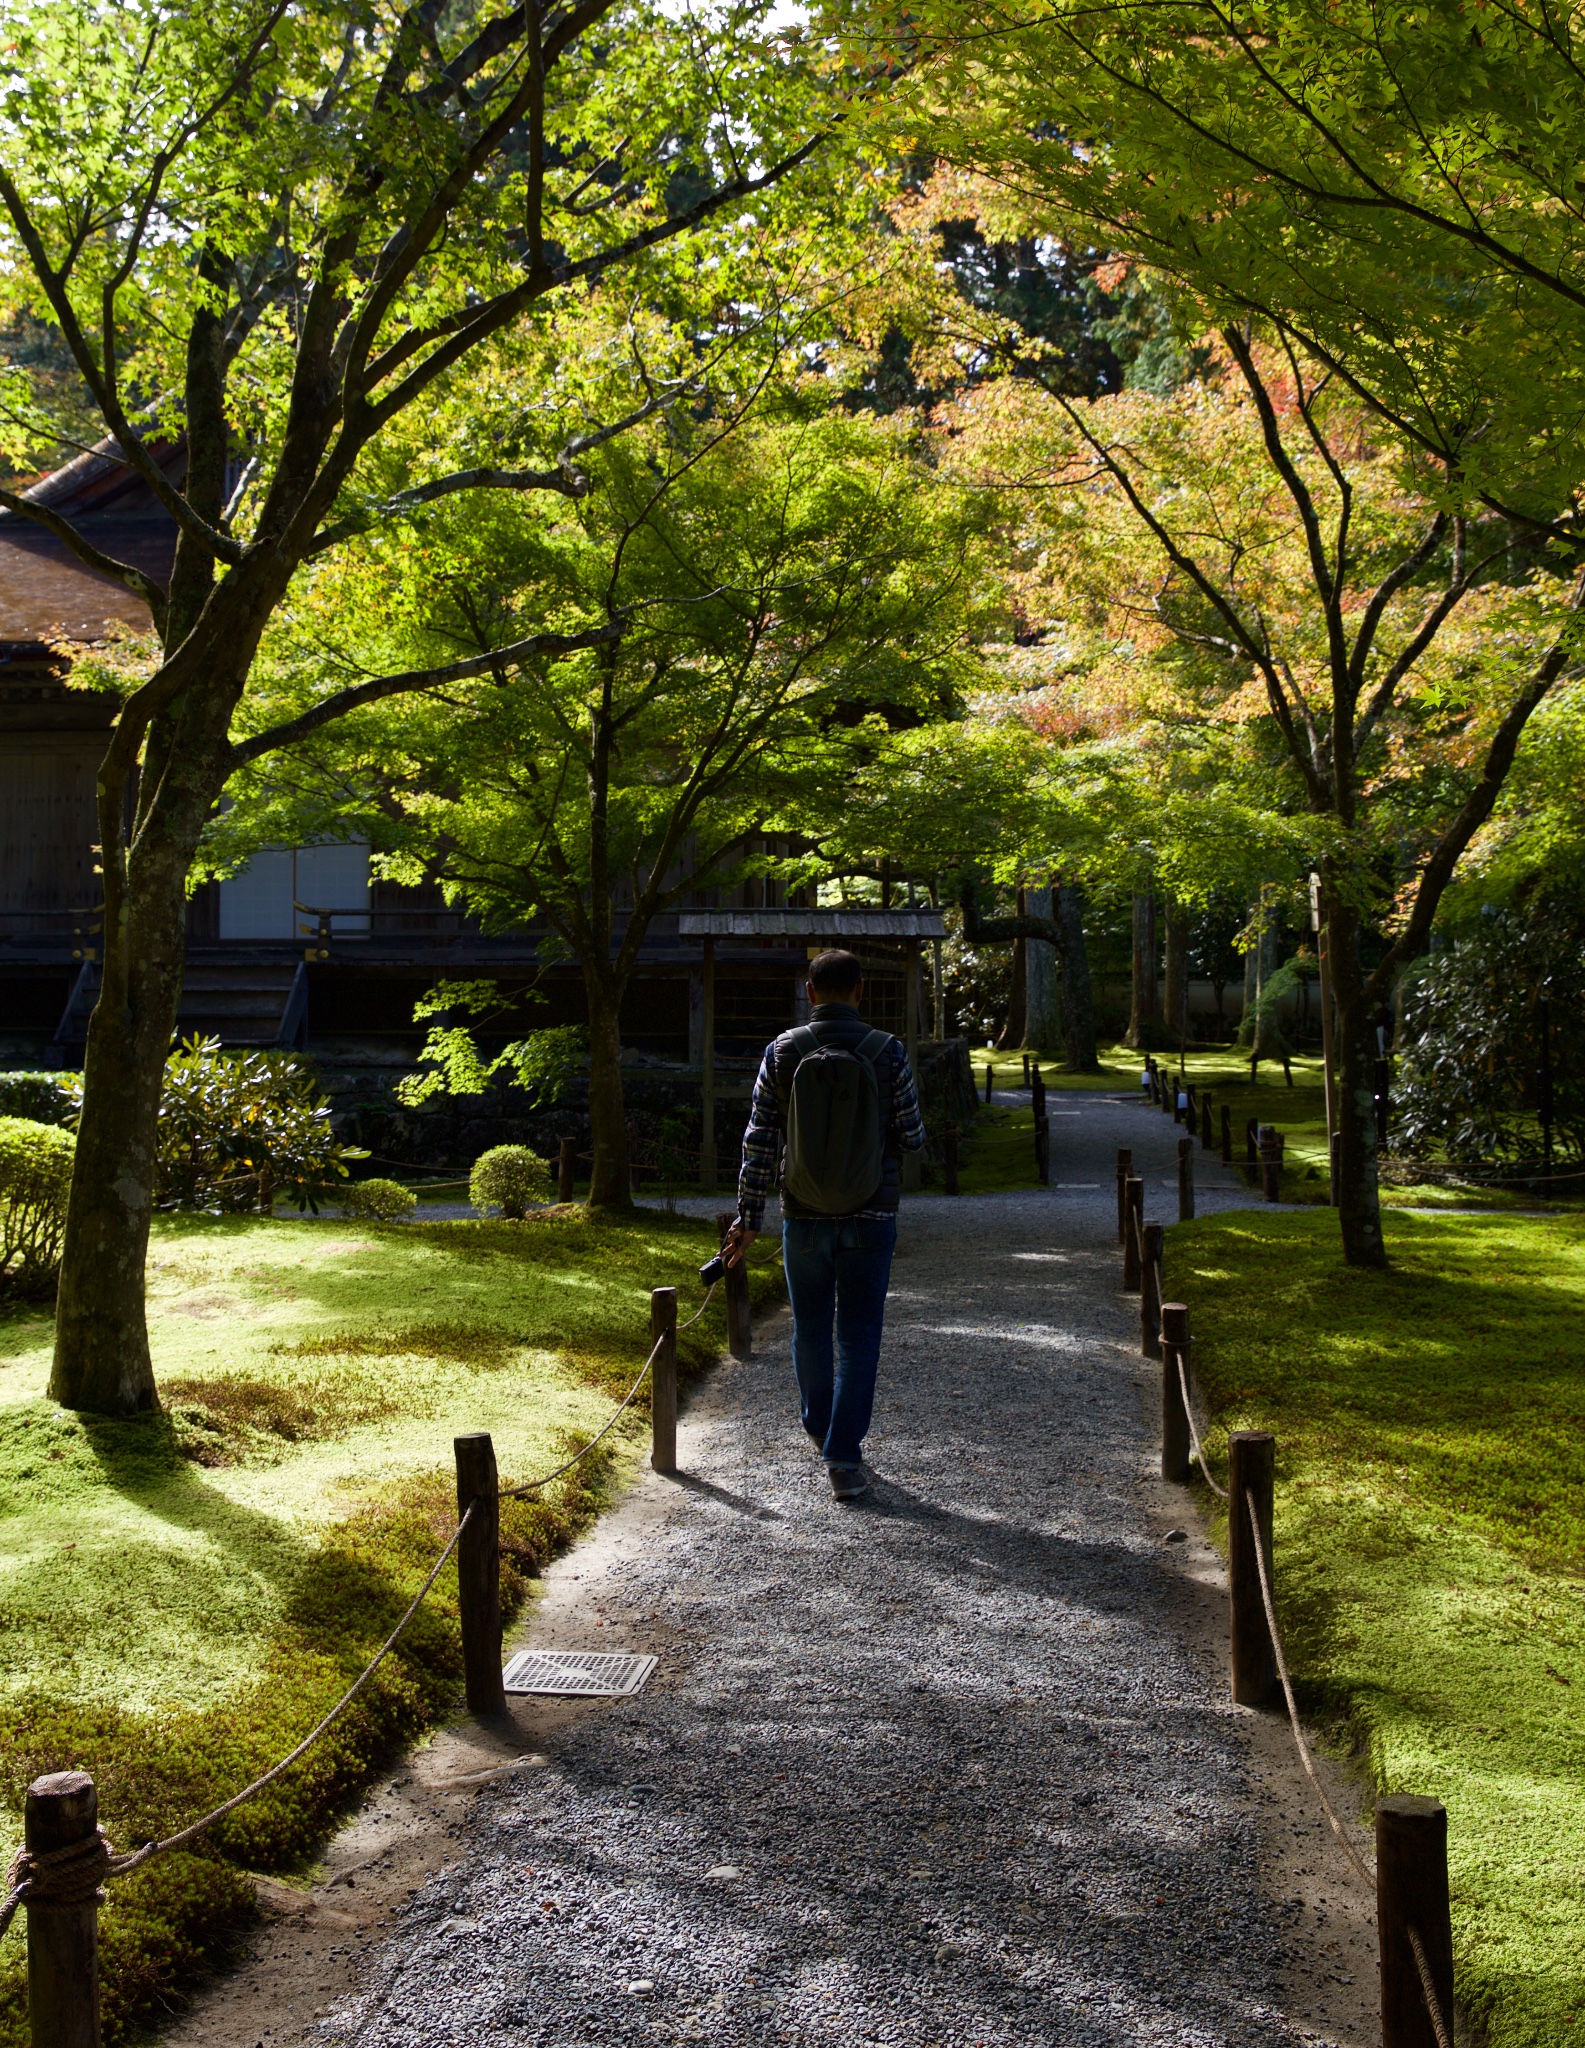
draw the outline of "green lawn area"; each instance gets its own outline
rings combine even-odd
[[[1248,1060],[1232,1049],[1189,1051],[1184,1070],[1198,1089],[1210,1088],[1219,1144],[1221,1103],[1231,1108],[1236,1162],[1243,1159],[1247,1118],[1276,1127],[1285,1137],[1284,1201],[1326,1204],[1328,1168],[1323,1071],[1320,1056],[1295,1056],[1290,1063],[1291,1088],[1278,1064],[1263,1061],[1257,1081],[1250,1081]],[[980,1194],[1034,1186],[1033,1111],[1026,1105],[983,1108],[972,1137],[964,1142],[960,1172],[960,1192]],[[1384,1184],[1380,1196],[1384,1207],[1534,1209],[1537,1199],[1527,1192],[1457,1182]],[[1102,1052],[1100,1074],[1069,1074],[1058,1060],[1040,1061],[1048,1090],[1138,1095],[1142,1056],[1122,1046]],[[1022,1054],[979,1052],[971,1056],[982,1100],[987,1059],[993,1064],[995,1090],[1023,1088]],[[1054,1177],[1061,1179],[1060,1124],[1053,1129]],[[1585,1207],[1585,1199],[1569,1197],[1553,1204],[1559,1212]],[[1179,1072],[1176,1054],[1169,1061],[1173,1074]]]
[[[1166,1248],[1170,1291],[1190,1303],[1198,1384],[1215,1428],[1206,1445],[1218,1470],[1227,1427],[1270,1427],[1279,1437],[1275,1554],[1281,1622],[1308,1709],[1361,1751],[1377,1787],[1437,1795],[1449,1809],[1458,1996],[1495,2048],[1556,2048],[1585,2039],[1585,1350],[1585,1220],[1390,1216],[1390,1272],[1352,1272],[1341,1265],[1329,1216],[1247,1211],[1172,1229]]]
[[[489,1429],[506,1484],[549,1468],[596,1432],[647,1356],[649,1287],[676,1284],[684,1318],[702,1299],[696,1268],[715,1247],[708,1224],[651,1210],[619,1223],[554,1210],[521,1224],[458,1222],[377,1227],[327,1220],[177,1217],[157,1221],[149,1262],[150,1329],[165,1411],[123,1422],[72,1416],[43,1398],[52,1335],[47,1317],[17,1312],[0,1322],[0,1788],[18,1841],[23,1792],[39,1773],[75,1765],[95,1775],[105,1827],[118,1848],[136,1845],[206,1811],[294,1745],[346,1686],[402,1611],[455,1523],[452,1435]],[[454,1573],[447,1571],[404,1643],[350,1713],[289,1777],[217,1827],[196,1854],[172,1854],[114,1886],[102,1919],[107,2040],[148,2019],[253,1903],[244,1872],[306,1869],[337,1816],[382,1758],[456,1703],[460,1678]],[[648,1447],[643,1396],[605,1447],[543,1501],[503,1505],[503,1591],[510,1608]],[[0,1947],[0,2040],[25,2039],[21,1918]],[[678,1343],[684,1370],[698,1370],[725,1342],[721,1298]],[[779,1287],[779,1272],[763,1267],[752,1278],[761,1302]]]
[[[1245,1122],[1251,1115],[1282,1130],[1286,1137],[1287,1199],[1325,1202],[1327,1159],[1323,1085],[1320,1060],[1297,1057],[1291,1063],[1294,1085],[1287,1087],[1280,1067],[1263,1062],[1258,1083],[1250,1083],[1248,1060],[1228,1051],[1189,1052],[1185,1068],[1197,1087],[1211,1087],[1218,1134],[1221,1101],[1228,1101],[1233,1117],[1235,1157],[1243,1157]],[[1033,1110],[1025,1103],[984,1108],[960,1155],[960,1192],[980,1194],[1034,1186]],[[1142,1057],[1120,1046],[1103,1052],[1101,1074],[1069,1074],[1057,1060],[1039,1063],[1048,1089],[1138,1096]],[[987,1060],[993,1065],[995,1090],[1022,1089],[1022,1054],[973,1054],[973,1065],[982,1100]],[[1060,1181],[1062,1125],[1053,1127],[1053,1175]]]

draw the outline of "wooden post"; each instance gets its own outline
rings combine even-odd
[[[558,1143],[558,1183],[557,1198],[560,1203],[571,1204],[575,1197],[576,1143],[574,1139],[564,1137]]]
[[[1116,1158],[1117,1207],[1117,1238],[1120,1245],[1126,1243],[1128,1215],[1127,1183],[1132,1176],[1132,1157],[1130,1148],[1118,1148]]]
[[[499,1715],[506,1710],[501,1658],[502,1629],[499,1592],[499,1511],[497,1467],[491,1435],[479,1431],[454,1438],[459,1517],[472,1508],[471,1518],[457,1546],[459,1601],[467,1708],[476,1715]]]
[[[1323,1068],[1325,1113],[1330,1146],[1338,1130],[1336,1071],[1335,1062],[1335,1023],[1331,986],[1330,957],[1325,898],[1319,875],[1312,873],[1310,880],[1312,924],[1316,935],[1323,1050]]]
[[[943,1164],[945,1193],[950,1196],[958,1196],[958,1157],[959,1131],[956,1123],[948,1123],[943,1134]]]
[[[1376,1847],[1382,2038],[1383,2048],[1438,2048],[1409,1932],[1411,1926],[1417,1933],[1440,2009],[1451,2035],[1453,2007],[1453,1972],[1447,1856],[1447,1818],[1444,1806],[1433,1798],[1396,1794],[1379,1800],[1376,1810]]]
[[[715,940],[708,936],[703,939],[702,981],[703,985],[702,1103],[700,1187],[705,1192],[714,1192],[716,1186],[715,1087],[715,1036],[716,1028],[715,977]]]
[[[1159,1224],[1145,1224],[1142,1235],[1140,1300],[1141,1310],[1141,1356],[1155,1358],[1160,1355],[1160,1276],[1163,1257],[1164,1227]]]
[[[905,1050],[910,1070],[918,1087],[918,1069],[922,981],[921,960],[921,942],[914,938],[907,941],[905,964]],[[915,1192],[920,1188],[923,1159],[922,1151],[904,1152],[900,1164],[900,1187],[903,1192]]]
[[[985,1090],[985,1102],[989,1105],[992,1099],[993,1077],[993,1063],[988,1060],[986,1069]]]
[[[1254,1706],[1267,1704],[1278,1686],[1277,1668],[1266,1616],[1247,1501],[1254,1500],[1268,1576],[1272,1577],[1272,1521],[1275,1437],[1267,1431],[1236,1431],[1229,1438],[1229,1582],[1231,1613],[1232,1695],[1236,1703]]]
[[[1281,1175],[1283,1140],[1273,1126],[1261,1126],[1259,1132],[1259,1152],[1262,1175],[1263,1200],[1274,1203],[1281,1200]]]
[[[1046,1105],[1047,1089],[1037,1061],[1032,1070],[1030,1085],[1034,1112],[1037,1118],[1047,1114]]]
[[[1176,1099],[1177,1095],[1176,1079],[1168,1068],[1158,1066],[1158,1074],[1160,1082],[1160,1106],[1164,1113],[1170,1114],[1177,1121]]]
[[[28,2011],[33,2048],[100,2048],[100,2016],[97,1899],[78,1906],[41,1905],[27,1910]],[[36,1855],[58,1850],[94,1836],[98,1824],[96,1787],[91,1777],[76,1770],[40,1776],[29,1788],[25,1798],[24,1837],[26,1848]]]
[[[1023,1086],[1027,1089],[1030,1085],[1030,1059],[1027,1052],[1022,1055],[1023,1079]]]
[[[1203,1150],[1210,1151],[1215,1150],[1215,1136],[1213,1126],[1213,1099],[1211,1091],[1205,1089],[1200,1096],[1200,1141]]]
[[[1153,1056],[1147,1053],[1145,1063],[1146,1071],[1149,1077],[1149,1098],[1152,1105],[1160,1106],[1160,1070]]]
[[[1246,1119],[1245,1134],[1245,1164],[1248,1177],[1248,1184],[1252,1187],[1256,1185],[1259,1167],[1258,1122],[1256,1118],[1250,1117]]]
[[[1124,1246],[1123,1291],[1136,1292],[1140,1285],[1140,1251],[1143,1226],[1144,1180],[1137,1176],[1130,1176],[1125,1185],[1126,1211]]]
[[[1178,1219],[1181,1223],[1195,1218],[1194,1137],[1187,1136],[1178,1140]]]
[[[677,1292],[673,1286],[651,1289],[650,1304],[650,1341],[653,1348],[659,1340],[651,1368],[652,1469],[667,1474],[676,1472],[677,1380]]]
[[[1034,1129],[1036,1182],[1042,1186],[1050,1184],[1050,1128],[1048,1116],[1042,1111],[1036,1115]]]
[[[752,1338],[749,1293],[746,1267],[740,1263],[727,1269],[724,1283],[729,1355],[736,1360],[746,1360],[752,1356]],[[720,1241],[724,1242],[726,1234],[736,1220],[735,1211],[716,1214],[715,1221]]]
[[[1220,1110],[1220,1132],[1221,1156],[1223,1163],[1230,1166],[1233,1162],[1233,1144],[1230,1106],[1224,1103]]]
[[[1183,1123],[1186,1107],[1186,1091],[1179,1076],[1169,1074],[1169,1085],[1171,1092],[1172,1113],[1175,1124]]]
[[[1183,1390],[1188,1378],[1189,1350],[1189,1311],[1185,1304],[1163,1302],[1160,1309],[1161,1329],[1160,1353],[1162,1362],[1162,1435],[1161,1468],[1163,1480],[1186,1485],[1191,1476],[1191,1442]],[[1184,1369],[1180,1379],[1180,1360]]]

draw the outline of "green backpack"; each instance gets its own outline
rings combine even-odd
[[[886,1169],[876,1060],[891,1042],[889,1033],[873,1028],[855,1048],[825,1043],[812,1028],[803,1025],[787,1035],[800,1057],[788,1087],[784,1111],[783,1188],[802,1209],[825,1216],[848,1215],[863,1208],[880,1187]]]

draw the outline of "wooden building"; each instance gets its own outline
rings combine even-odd
[[[95,777],[117,701],[70,685],[70,647],[151,628],[146,606],[118,584],[80,565],[54,537],[21,514],[0,513],[0,1066],[79,1065],[99,981]],[[490,935],[442,901],[438,887],[411,889],[371,879],[365,845],[332,843],[265,852],[234,879],[207,886],[191,900],[179,1034],[215,1035],[223,1044],[304,1047],[330,1066],[407,1064],[424,1037],[412,1006],[439,978],[494,978],[509,992],[539,977],[535,931]],[[765,880],[705,896],[653,924],[622,1017],[624,1043],[643,1055],[703,1069],[711,1056],[745,1061],[796,1017],[810,947],[831,939],[855,945],[868,961],[875,1020],[904,1034],[912,991],[917,1033],[919,944],[941,932],[938,912],[812,909]],[[61,512],[106,551],[164,580],[174,557],[174,524],[152,493],[107,442],[22,493]],[[575,966],[552,966],[539,982],[547,1003],[531,1012],[538,1024],[583,1022],[583,980]],[[173,482],[182,480],[181,448],[157,451]]]

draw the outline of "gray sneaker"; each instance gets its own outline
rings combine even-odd
[[[827,1468],[834,1497],[840,1502],[850,1502],[861,1498],[869,1489],[869,1480],[862,1465],[829,1464]]]

